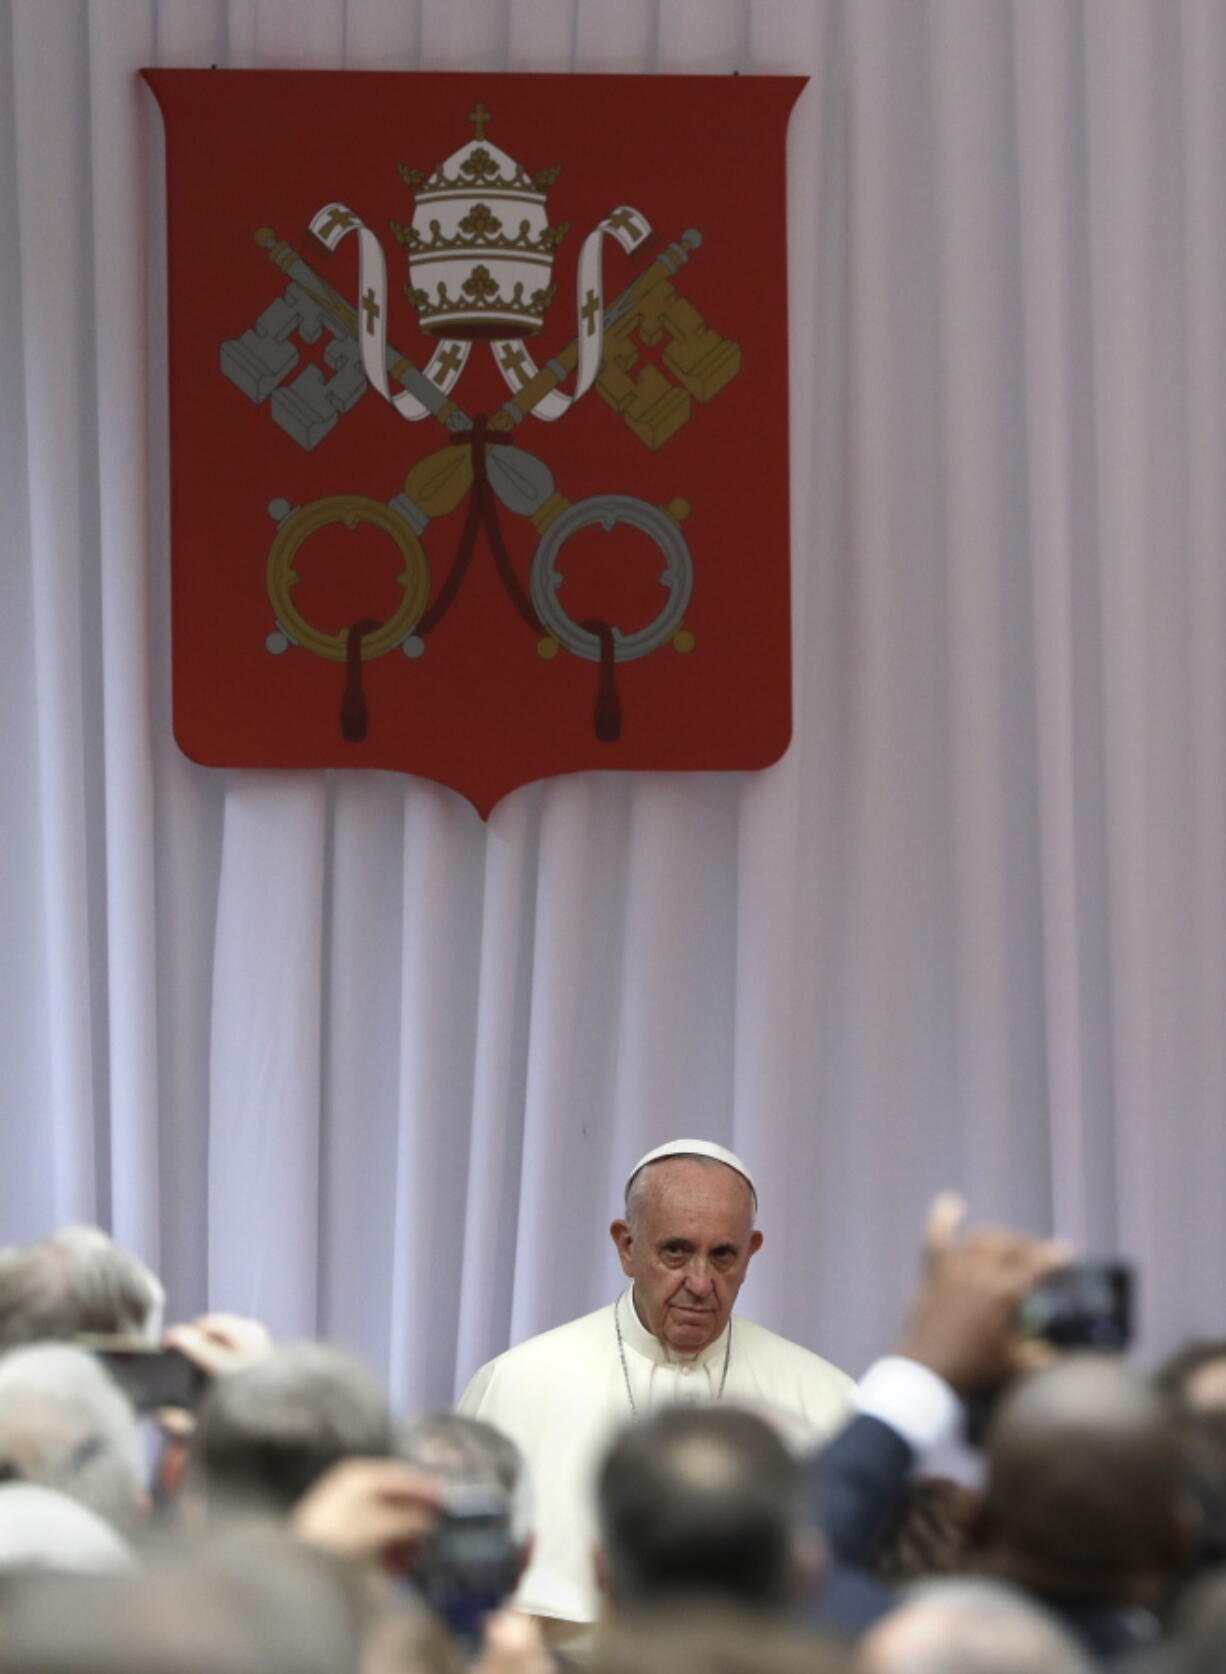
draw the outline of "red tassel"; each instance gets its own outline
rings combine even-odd
[[[347,742],[361,742],[366,738],[368,727],[368,709],[363,683],[361,650],[364,637],[384,625],[376,621],[362,620],[349,628],[346,645],[346,679],[340,714],[341,734]]]

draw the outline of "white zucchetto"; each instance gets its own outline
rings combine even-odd
[[[755,1209],[758,1201],[757,1191],[753,1178],[742,1161],[728,1149],[712,1141],[686,1138],[669,1141],[648,1152],[635,1164],[626,1180],[625,1191],[627,1197],[634,1179],[643,1168],[655,1162],[674,1156],[697,1156],[711,1159],[726,1165],[742,1176],[750,1187]]]

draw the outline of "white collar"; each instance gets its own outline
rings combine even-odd
[[[648,1330],[639,1317],[634,1300],[632,1285],[623,1292],[618,1305],[618,1315],[625,1346],[659,1364],[695,1364],[704,1366],[725,1354],[731,1321],[725,1325],[724,1331],[706,1348],[692,1355],[683,1355],[671,1350]]]

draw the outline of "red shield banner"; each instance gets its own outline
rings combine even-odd
[[[504,793],[535,778],[587,769],[743,769],[767,766],[787,748],[791,725],[784,135],[802,78],[631,77],[146,70],[166,123],[168,192],[174,710],[176,740],[193,760],[217,767],[376,767],[420,774],[456,788],[485,815]]]

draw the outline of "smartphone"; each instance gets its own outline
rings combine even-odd
[[[413,1572],[413,1584],[444,1622],[464,1651],[472,1652],[478,1647],[484,1618],[502,1605],[517,1585],[521,1566],[519,1549],[512,1533],[509,1497],[499,1489],[456,1486],[449,1490],[446,1505],[434,1533],[423,1546]]]
[[[138,1412],[147,1412],[163,1407],[194,1408],[199,1400],[206,1380],[199,1368],[178,1350],[122,1336],[82,1335],[75,1339],[78,1345],[88,1350],[103,1364]]]
[[[1055,1272],[1025,1298],[1019,1311],[1019,1328],[1022,1334],[1062,1350],[1082,1349],[1121,1354],[1133,1340],[1134,1282],[1131,1267],[1119,1261],[1090,1261],[1071,1264]]]

